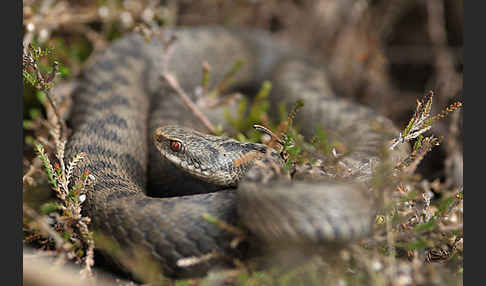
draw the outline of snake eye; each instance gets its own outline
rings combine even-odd
[[[172,140],[170,142],[170,147],[172,151],[176,152],[180,152],[182,149],[182,143],[180,141]]]

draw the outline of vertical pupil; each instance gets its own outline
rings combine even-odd
[[[179,143],[181,142],[174,141],[173,140],[170,144],[171,149],[174,151],[180,151],[181,144]]]

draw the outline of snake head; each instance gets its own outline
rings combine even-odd
[[[253,158],[255,158],[266,152],[266,148],[259,144],[251,143],[242,143],[230,138],[222,136],[215,136],[198,132],[189,128],[173,125],[167,125],[156,129],[153,135],[154,143],[161,155],[162,159],[167,160],[177,167],[197,178],[206,182],[221,186],[236,186],[240,179],[245,175],[252,163]],[[248,160],[243,160],[246,158],[251,158]]]

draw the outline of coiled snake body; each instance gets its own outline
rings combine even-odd
[[[185,126],[204,131],[199,121],[189,112],[169,85],[160,78],[163,67],[163,42],[154,38],[149,44],[140,35],[131,35],[118,41],[105,51],[85,72],[73,97],[74,103],[70,122],[73,132],[68,143],[68,158],[79,152],[87,152],[87,159],[81,164],[80,169],[89,169],[96,179],[88,191],[84,209],[91,218],[94,226],[126,247],[144,247],[155,261],[159,262],[165,275],[179,277],[202,275],[218,261],[210,260],[183,267],[177,263],[181,258],[199,257],[212,252],[230,254],[237,253],[229,244],[234,235],[206,220],[201,214],[205,213],[231,224],[242,222],[259,241],[308,243],[343,242],[369,234],[375,206],[365,189],[351,183],[275,180],[263,184],[258,173],[247,175],[236,191],[223,187],[229,178],[239,177],[226,185],[235,185],[252,165],[234,163],[241,155],[250,152],[261,154],[269,153],[262,145],[250,143],[242,144],[224,137],[218,138],[175,126]],[[303,99],[305,104],[295,123],[304,126],[302,135],[311,136],[318,127],[323,127],[352,150],[342,161],[352,171],[358,173],[356,181],[368,181],[379,158],[379,148],[384,141],[397,134],[389,120],[377,115],[369,109],[334,97],[321,66],[296,56],[285,44],[274,39],[265,32],[216,28],[182,28],[171,31],[176,35],[168,61],[168,69],[177,79],[184,90],[191,91],[200,84],[202,76],[201,65],[205,60],[211,65],[211,84],[220,81],[234,62],[243,59],[244,65],[234,78],[237,86],[252,85],[268,78],[273,84],[271,113],[276,114],[279,103],[294,104],[297,99]],[[195,172],[204,178],[214,178],[223,164],[231,169],[230,175],[222,174],[223,181],[200,180],[194,177]],[[182,151],[185,156],[170,156],[170,149]],[[192,176],[179,167],[192,167]],[[165,159],[160,155],[164,148],[168,150]],[[146,195],[148,187],[156,197]],[[405,148],[396,152],[403,154]]]

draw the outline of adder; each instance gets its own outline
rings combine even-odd
[[[377,114],[371,109],[335,96],[327,80],[325,65],[305,56],[289,44],[263,31],[212,27],[164,29],[163,34],[175,34],[169,55],[164,52],[167,47],[161,37],[153,37],[149,43],[139,34],[126,36],[110,46],[86,69],[73,96],[73,109],[69,123],[72,130],[67,146],[67,158],[84,151],[88,156],[79,166],[80,170],[89,169],[96,179],[88,190],[83,209],[91,217],[94,228],[111,237],[126,249],[141,247],[161,266],[161,272],[170,277],[190,277],[204,275],[210,269],[222,262],[217,259],[202,260],[195,264],[180,265],[184,258],[203,257],[210,253],[221,253],[227,256],[242,256],[242,250],[230,246],[234,234],[209,221],[202,214],[207,214],[229,224],[239,225],[248,231],[248,243],[253,248],[262,249],[269,245],[321,245],[348,242],[369,235],[377,205],[367,187],[380,160],[381,145],[398,133],[391,121]],[[210,86],[220,81],[237,60],[244,63],[233,79],[233,86],[246,88],[256,86],[264,80],[271,80],[273,87],[270,97],[270,115],[277,117],[280,104],[291,106],[300,98],[305,104],[294,120],[305,137],[311,139],[318,127],[327,130],[330,139],[342,142],[349,152],[340,161],[353,176],[353,181],[343,182],[329,178],[322,180],[289,180],[278,174],[282,162],[277,151],[257,143],[242,143],[229,138],[210,135],[198,119],[188,110],[172,87],[160,77],[165,66],[177,79],[181,87],[197,101],[195,88],[201,85],[203,61],[210,64]],[[213,120],[221,120],[223,112],[211,110],[205,112]],[[407,145],[391,153],[394,158],[407,154]],[[264,168],[270,168],[274,172],[267,176]]]

